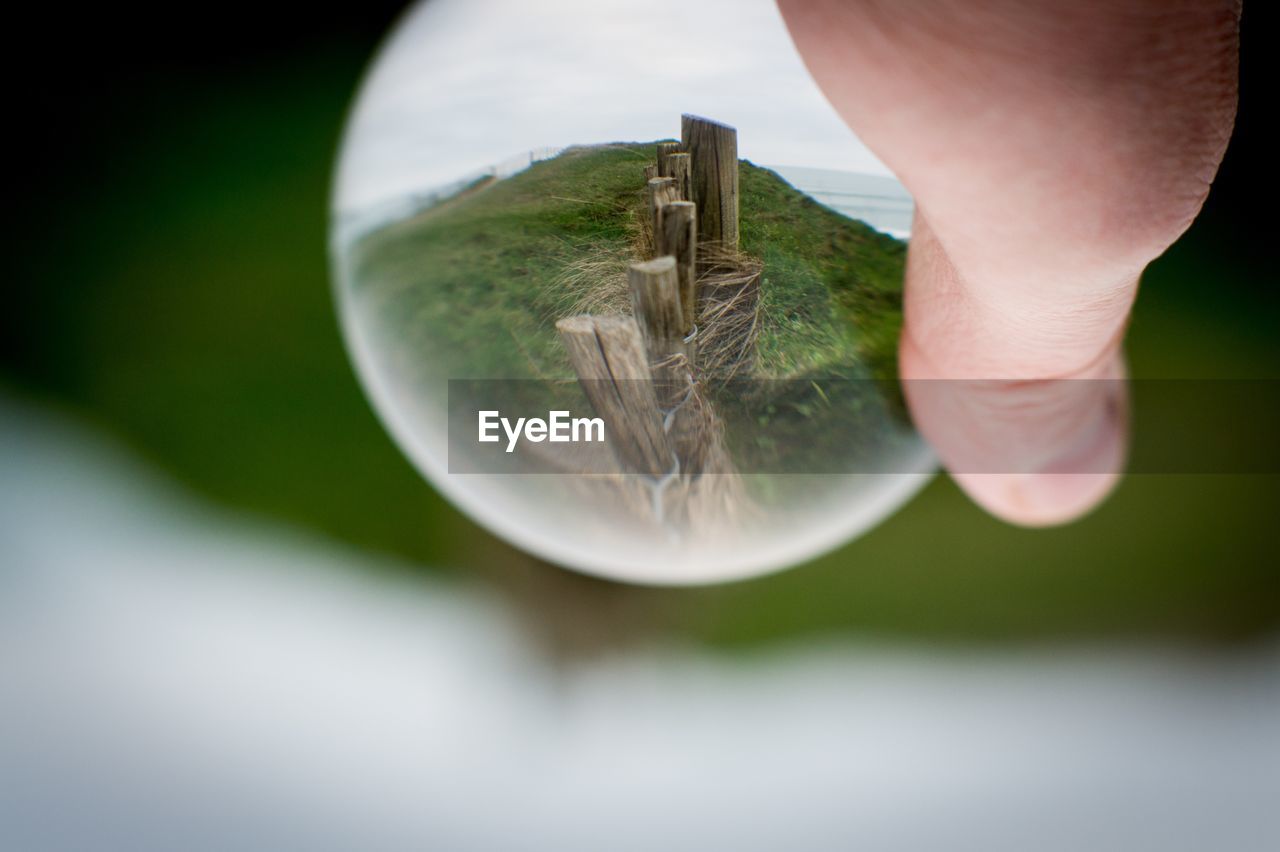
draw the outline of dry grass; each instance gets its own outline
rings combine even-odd
[[[629,266],[652,255],[652,228],[647,216],[635,211],[644,208],[644,196],[638,191],[627,225],[628,251],[621,252],[612,244],[580,244],[566,243],[561,271],[546,291],[553,316],[564,317],[584,314],[599,315],[626,315],[632,312],[628,279]]]
[[[760,281],[763,267],[760,261],[736,250],[705,243],[698,246],[699,257],[697,339],[697,366],[706,381],[723,382],[751,370],[755,363],[756,344],[760,327]]]
[[[670,533],[705,535],[731,530],[753,510],[726,450],[722,424],[702,389],[707,384],[724,382],[754,370],[760,326],[760,286],[763,263],[736,249],[706,242],[698,244],[698,308],[692,360],[679,354],[653,365],[654,379],[683,470],[655,493],[656,478],[621,473],[585,477],[579,486],[593,491],[603,486],[631,517],[646,516]],[[654,236],[643,193],[638,191],[628,225],[628,250],[597,244],[567,244],[562,271],[548,291],[553,315],[628,315],[633,312],[629,281],[630,264],[654,257]]]
[[[597,245],[572,247],[572,254],[547,292],[552,303],[553,315],[559,317],[582,315],[626,315],[632,313],[628,288],[628,269],[633,260],[631,256]]]
[[[719,383],[751,371],[755,363],[755,351],[760,328],[760,281],[763,265],[758,259],[714,243],[699,243],[698,305],[695,370],[701,380]],[[556,316],[630,314],[632,310],[628,276],[629,265],[652,255],[652,234],[647,215],[634,215],[630,253],[621,255],[616,249],[590,245],[570,247],[563,269],[549,292],[556,301],[552,308]]]

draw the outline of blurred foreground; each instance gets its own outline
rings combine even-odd
[[[573,664],[538,653],[502,604],[438,580],[390,579],[395,566],[273,526],[247,522],[205,505],[98,437],[6,398],[0,407],[0,675],[0,848],[17,850],[436,849],[757,849],[806,848],[1038,850],[1272,850],[1280,843],[1280,648],[1274,641],[1227,653],[1147,646],[1051,647],[983,653],[830,641],[731,657],[662,642]]]

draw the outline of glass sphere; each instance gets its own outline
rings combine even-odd
[[[843,124],[803,67],[773,0],[547,0],[427,0],[409,11],[381,50],[358,95],[341,150],[331,230],[336,297],[349,350],[379,416],[418,469],[456,505],[494,533],[549,561],[610,578],[649,583],[701,583],[748,577],[808,559],[861,533],[903,504],[935,470],[933,456],[910,426],[895,378],[903,269],[913,207],[907,193]]]

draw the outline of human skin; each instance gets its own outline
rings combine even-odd
[[[993,514],[1022,525],[1068,522],[1096,506],[1119,480],[1128,441],[1127,395],[1122,381],[1069,381],[1124,378],[1122,342],[1141,271],[1187,229],[1202,206],[1230,136],[1237,102],[1238,2],[1218,0],[779,0],[779,7],[804,61],[829,100],[855,133],[897,174],[918,203],[908,257],[899,366],[914,419],[963,490]]]

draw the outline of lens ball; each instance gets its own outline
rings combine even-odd
[[[903,273],[912,199],[841,121],[808,75],[771,0],[548,2],[429,0],[411,9],[381,50],[359,93],[342,145],[331,226],[336,298],[350,352],[374,407],[409,459],[446,496],[489,530],[549,561],[602,576],[643,583],[705,583],[753,576],[810,558],[863,532],[905,502],[933,472],[934,458],[910,425],[896,380]]]

